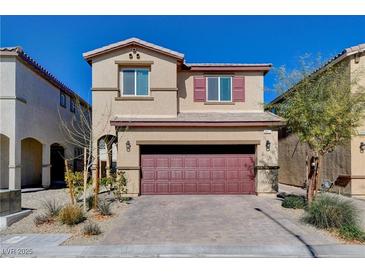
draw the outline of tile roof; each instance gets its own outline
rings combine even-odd
[[[13,47],[1,47],[0,50],[0,55],[10,55],[17,56],[20,58],[29,65],[30,65],[33,70],[58,88],[67,93],[69,96],[74,97],[80,100],[80,103],[84,104],[86,106],[90,107],[90,105],[75,92],[72,90],[59,80],[42,66],[32,58],[26,53],[24,51],[21,46],[17,46]]]
[[[342,61],[343,60],[348,57],[358,53],[362,53],[365,52],[365,43],[361,43],[363,44],[356,45],[345,49],[331,58],[321,66],[313,71],[310,75],[306,76],[309,77],[322,70],[326,68],[327,66],[335,64]],[[293,87],[289,88],[287,91],[280,95],[270,102],[270,104],[274,104],[280,102],[287,94],[293,90],[294,85]]]
[[[175,57],[179,59],[183,59],[184,58],[184,54],[153,44],[134,37],[125,40],[107,45],[100,48],[83,53],[83,57],[87,60],[91,58],[96,55],[116,49],[131,45],[140,45],[151,49],[156,50]]]
[[[148,117],[124,116],[116,116],[111,120],[117,122],[119,121],[124,122],[285,122],[284,119],[270,112],[193,112],[181,112],[175,117]]]

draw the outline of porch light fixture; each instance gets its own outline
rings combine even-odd
[[[266,151],[270,151],[271,147],[271,142],[268,140],[267,140],[265,145],[266,147]]]
[[[365,149],[365,142],[361,142],[360,145],[360,152],[363,153],[364,153]]]
[[[131,146],[129,139],[126,143],[126,148],[127,152],[130,152]]]

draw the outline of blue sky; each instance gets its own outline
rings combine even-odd
[[[324,58],[328,58],[336,54],[345,48],[365,42],[365,16],[1,16],[1,26],[0,41],[1,47],[20,45],[32,57],[68,86],[90,102],[91,74],[91,67],[82,59],[82,53],[99,47],[131,37],[135,37],[184,53],[186,62],[209,62],[272,63],[276,67],[285,65],[289,68],[295,67],[298,57],[308,53],[321,53]],[[272,89],[275,79],[275,74],[271,72],[265,77],[265,85],[268,89]],[[275,97],[274,92],[268,92],[265,96],[265,101],[269,101]]]

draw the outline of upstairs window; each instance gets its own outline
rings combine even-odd
[[[66,95],[65,93],[61,91],[60,94],[60,105],[65,108],[66,108]]]
[[[72,99],[70,101],[70,111],[73,113],[75,113],[75,101],[76,100]]]
[[[121,70],[120,84],[123,96],[148,96],[149,94],[149,70],[147,69],[125,69]]]
[[[206,78],[207,84],[206,82],[207,90],[207,101],[218,102],[231,102],[232,100],[232,77],[224,76],[210,76]]]

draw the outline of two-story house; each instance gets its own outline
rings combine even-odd
[[[52,182],[64,181],[64,159],[74,159],[80,152],[78,147],[69,143],[60,123],[68,123],[77,117],[77,101],[86,109],[90,109],[89,105],[73,91],[66,86],[39,64],[19,47],[0,48],[0,111],[1,173],[0,189],[19,189],[29,187],[50,187]]]
[[[357,134],[345,145],[339,146],[332,152],[328,154],[324,157],[321,169],[321,177],[318,183],[322,184],[325,181],[330,181],[334,184],[330,191],[353,197],[365,198],[365,119],[363,119],[362,124],[357,130]],[[279,163],[280,167],[279,176],[279,181],[284,184],[302,187],[306,185],[307,176],[306,163],[307,155],[310,155],[310,151],[307,145],[300,143],[297,136],[288,132],[286,128],[282,128],[279,132]],[[326,74],[326,69],[331,66],[342,65],[346,68],[345,72],[351,86],[349,88],[352,93],[360,92],[359,86],[365,87],[365,44],[361,44],[345,49],[330,60],[318,70]],[[277,105],[284,103],[290,92],[295,92],[295,85],[284,94],[274,99],[270,104]],[[307,77],[312,77],[314,73],[313,74]]]
[[[96,148],[97,140],[114,139],[117,146],[116,169],[124,172],[127,179],[127,189],[130,196],[149,194],[256,194],[275,193],[277,189],[278,147],[278,127],[284,124],[281,118],[264,110],[263,100],[264,84],[264,76],[271,69],[271,64],[189,64],[185,63],[183,54],[134,38],[126,40],[84,53],[84,57],[92,68],[93,127]],[[94,179],[99,178],[98,154],[92,170]],[[112,156],[110,154],[105,169],[110,170]]]

